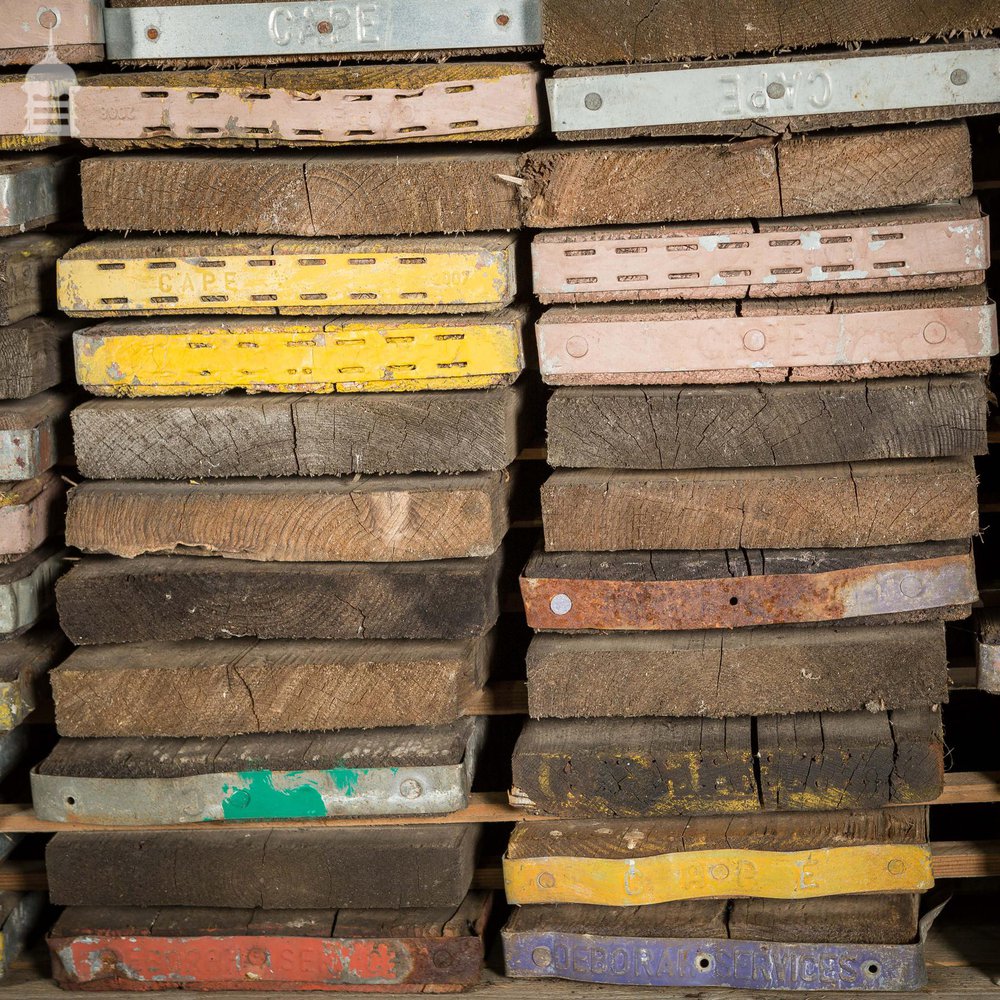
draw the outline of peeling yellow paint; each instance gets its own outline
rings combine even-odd
[[[778,899],[798,899],[866,892],[921,892],[933,886],[930,850],[924,845],[866,845],[788,852],[726,849],[680,852],[628,859],[545,857],[515,860],[505,857],[503,863],[506,897],[511,904],[582,903],[611,906],[632,906],[702,898],[755,897]]]

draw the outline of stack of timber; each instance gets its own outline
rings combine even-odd
[[[773,989],[913,990],[926,983],[922,945],[933,911],[920,918],[920,894],[931,886],[926,806],[943,788],[943,737],[938,706],[949,697],[944,622],[964,617],[978,597],[970,540],[979,527],[973,456],[986,450],[987,370],[997,347],[996,316],[983,282],[989,254],[986,221],[973,197],[968,115],[997,112],[998,46],[978,42],[717,62],[720,34],[676,37],[674,6],[611,2],[600,9],[554,0],[547,7],[548,62],[623,62],[639,46],[664,65],[568,66],[547,82],[553,129],[561,139],[592,141],[537,151],[525,187],[533,226],[533,289],[545,308],[536,328],[541,376],[554,390],[548,405],[548,461],[556,469],[542,488],[543,545],[523,571],[522,592],[533,637],[527,663],[529,714],[514,753],[511,804],[551,819],[518,823],[503,863],[508,901],[520,905],[502,934],[508,975],[616,984]],[[619,27],[644,12],[634,38]]]
[[[57,588],[60,623],[78,648],[52,676],[59,744],[31,776],[36,816],[67,825],[47,845],[51,901],[66,908],[50,937],[54,976],[74,989],[255,988],[413,992],[461,990],[479,981],[492,893],[471,887],[483,830],[476,823],[407,823],[408,818],[445,817],[467,807],[488,720],[474,715],[505,637],[498,621],[512,463],[519,452],[525,402],[522,304],[518,299],[517,185],[508,141],[531,136],[540,125],[540,70],[526,61],[376,62],[388,56],[457,56],[538,46],[541,26],[494,12],[474,23],[469,14],[380,20],[380,10],[328,16],[261,4],[115,5],[105,11],[108,57],[133,67],[83,78],[72,99],[72,135],[102,152],[82,162],[84,223],[102,235],[63,255],[58,265],[59,302],[82,326],[73,336],[77,381],[93,397],[72,412],[74,444],[84,481],[69,493],[66,541],[84,553]],[[280,66],[280,62],[368,58],[354,65]]]
[[[77,159],[67,151],[69,89],[75,74],[69,64],[102,58],[99,4],[69,0],[57,9],[10,0],[0,16],[0,184],[0,779],[5,800],[27,794],[29,769],[52,747],[48,674],[72,649],[55,620],[55,580],[68,566],[63,540],[67,477],[74,477],[69,422],[72,394],[71,335],[76,324],[56,312],[55,260],[79,241],[79,185]],[[46,902],[43,891],[0,891],[0,976],[4,976],[43,921]],[[6,832],[0,834],[0,861],[29,857],[41,847],[33,838]]]

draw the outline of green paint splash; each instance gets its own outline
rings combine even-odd
[[[283,776],[282,783],[285,787],[275,788],[273,771],[238,772],[240,786],[223,786],[223,792],[228,793],[222,804],[224,819],[268,819],[321,818],[328,814],[320,792],[312,781],[306,780],[299,784],[294,783],[294,772]],[[333,777],[337,772],[328,772]]]

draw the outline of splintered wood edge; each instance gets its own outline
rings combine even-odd
[[[534,815],[509,805],[507,791],[471,793],[466,809],[444,815],[389,817],[349,817],[315,819],[235,821],[227,826],[239,830],[320,827],[367,827],[397,825],[507,823],[526,821],[552,821],[555,817]],[[104,832],[122,830],[135,832],[158,829],[208,829],[205,822],[164,826],[120,826],[85,823],[62,823],[38,820],[29,804],[9,804],[0,804],[0,833]],[[920,803],[891,803],[889,807],[920,805],[945,805],[1000,802],[1000,772],[970,772],[946,773],[944,792],[936,801]],[[218,829],[221,824],[214,824],[211,828]],[[1000,875],[1000,861],[996,871]]]

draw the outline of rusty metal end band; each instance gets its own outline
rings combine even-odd
[[[108,59],[154,61],[169,59],[231,58],[261,56],[332,56],[355,53],[528,48],[542,45],[541,17],[538,0],[454,0],[445,5],[429,5],[423,0],[351,0],[344,2],[232,3],[164,7],[110,8],[105,11],[106,50]]]
[[[923,945],[815,944],[704,939],[644,938],[553,932],[521,932],[504,930],[502,936],[507,976],[562,979],[619,986],[629,985],[703,988],[724,987],[753,989],[882,991],[919,989],[927,983]]]
[[[59,214],[60,198],[60,187],[69,180],[71,161],[63,160],[52,163],[44,164],[14,173],[0,175],[0,226],[5,227],[15,226],[28,227]]]
[[[830,621],[921,610],[973,603],[978,597],[972,553],[822,572],[670,581],[641,580],[551,579],[522,577],[521,586],[528,626],[538,630],[675,630],[727,628],[784,623]]]
[[[733,65],[726,63],[574,76],[558,76],[546,83],[554,133],[622,129],[718,122],[821,116],[1000,103],[1000,47],[939,48],[930,47],[902,52],[861,54],[838,58],[809,58]]]

